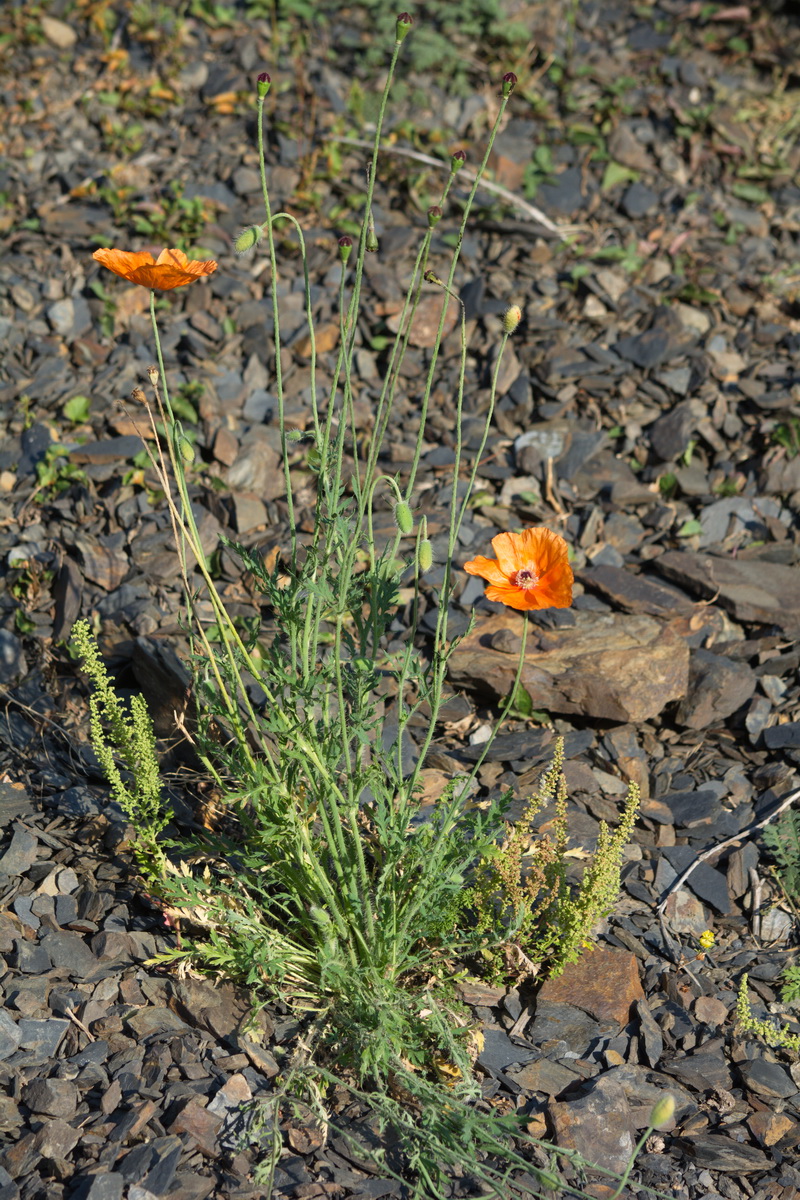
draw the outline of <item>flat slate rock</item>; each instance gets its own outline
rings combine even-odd
[[[565,714],[577,714],[621,722],[647,720],[659,714],[667,704],[686,695],[690,655],[686,642],[672,629],[647,616],[585,611],[575,611],[575,625],[562,629],[540,630],[531,625],[521,682],[532,698],[534,708]],[[475,691],[492,693],[497,699],[508,694],[514,683],[517,665],[516,654],[494,650],[491,639],[501,630],[509,629],[519,637],[523,618],[503,612],[479,622],[453,653],[448,668],[451,683]]]
[[[758,559],[729,558],[710,554],[676,551],[668,551],[654,560],[653,565],[669,579],[705,598],[713,598],[716,603],[731,613],[738,621],[777,626],[790,636],[800,636],[800,568]]]

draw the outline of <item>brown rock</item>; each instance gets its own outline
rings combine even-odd
[[[530,626],[522,681],[536,708],[559,713],[574,713],[621,722],[648,720],[660,713],[666,704],[685,695],[688,681],[689,651],[685,642],[671,629],[648,616],[578,611],[576,626],[544,631]],[[523,618],[506,610],[479,622],[474,631],[457,648],[449,662],[449,680],[460,687],[491,692],[498,698],[507,695],[513,685],[517,666],[516,655],[492,649],[492,638],[505,628],[519,636]]]
[[[190,1136],[199,1150],[208,1157],[216,1158],[220,1151],[217,1136],[224,1119],[216,1114],[208,1112],[195,1098],[187,1102],[169,1126],[170,1133],[178,1135],[184,1133]]]
[[[607,1081],[604,1087],[595,1087],[589,1094],[571,1102],[549,1102],[548,1115],[553,1128],[553,1138],[561,1148],[577,1150],[590,1163],[610,1171],[623,1172],[634,1149],[631,1116],[625,1093],[621,1087]]]
[[[633,1001],[645,999],[640,981],[636,957],[627,951],[614,948],[597,947],[584,953],[577,963],[568,965],[560,976],[546,981],[539,992],[538,999],[554,1003],[567,1003],[581,1009],[599,1021],[616,1021],[621,1028],[628,1022]]]
[[[762,1111],[751,1114],[747,1119],[747,1124],[752,1134],[763,1147],[770,1147],[776,1144],[788,1133],[796,1128],[796,1123],[788,1114],[769,1111]]]
[[[410,334],[410,344],[418,348],[429,348],[434,345],[441,315],[443,303],[447,302],[447,296],[437,287],[435,293],[422,296],[416,311]],[[402,312],[402,303],[382,305],[388,315],[387,324],[390,330],[396,333],[400,328]],[[443,339],[454,328],[459,318],[460,308],[456,302],[450,301],[447,306],[443,332]]]
[[[716,998],[711,996],[701,996],[696,999],[693,1008],[695,1018],[704,1024],[714,1027],[722,1025],[727,1018],[728,1010],[724,1004]]]

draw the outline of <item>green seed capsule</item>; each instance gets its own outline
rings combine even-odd
[[[511,305],[505,310],[502,320],[503,330],[509,335],[513,333],[519,324],[522,317],[522,313],[521,308],[517,305]]]
[[[650,1124],[654,1127],[658,1127],[664,1124],[670,1120],[674,1114],[675,1110],[675,1099],[670,1093],[666,1093],[654,1106],[651,1112],[650,1119]]]
[[[413,517],[411,509],[407,502],[401,501],[395,506],[394,513],[395,520],[398,530],[405,536],[409,535],[413,529]]]
[[[261,239],[263,235],[263,229],[261,225],[251,225],[240,232],[233,244],[233,248],[235,253],[240,256],[248,252],[254,248]]]
[[[420,572],[424,574],[431,568],[433,561],[433,553],[431,541],[426,538],[419,543],[418,560]]]

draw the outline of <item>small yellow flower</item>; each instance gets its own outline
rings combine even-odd
[[[710,950],[715,943],[715,934],[710,930],[704,930],[699,936],[698,941],[701,948],[705,951]]]

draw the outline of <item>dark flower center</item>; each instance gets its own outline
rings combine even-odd
[[[514,583],[517,587],[524,590],[529,590],[535,587],[539,581],[539,577],[532,569],[525,567],[516,572]]]

